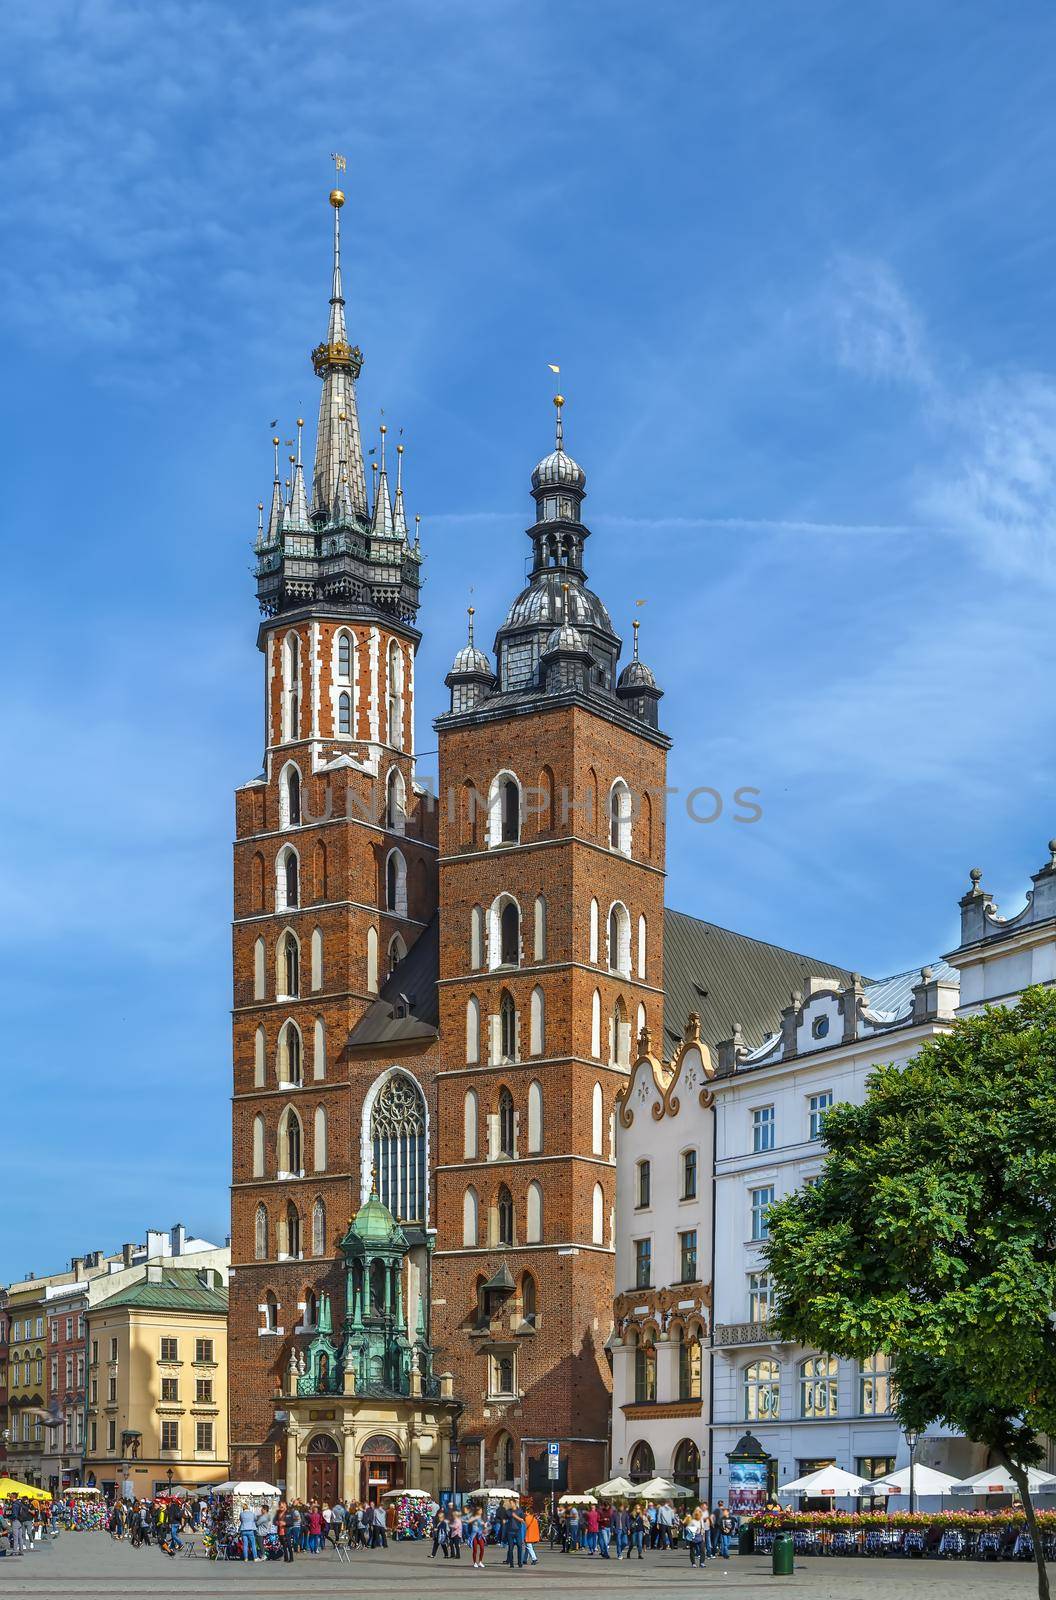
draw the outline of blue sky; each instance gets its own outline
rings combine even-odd
[[[528,472],[551,438],[548,361],[562,363],[568,445],[588,470],[591,577],[627,636],[635,598],[644,597],[642,651],[664,685],[674,784],[759,788],[764,818],[754,826],[669,819],[669,904],[877,976],[933,958],[956,941],[956,902],[976,861],[1002,904],[1018,904],[1056,826],[1051,787],[1056,399],[1054,12],[1042,4],[826,4],[413,0],[394,6],[222,0],[35,0],[0,19],[0,50],[16,67],[0,89],[0,334],[4,346],[6,783],[0,788],[5,1087],[4,1190],[20,1204],[0,1243],[0,1280],[179,1220],[215,1238],[227,1233],[231,790],[261,765],[261,684],[249,547],[269,479],[271,418],[314,417],[317,384],[307,354],[325,331],[331,149],[348,155],[345,276],[350,331],[366,351],[360,416],[404,427],[410,509],[420,511],[428,561],[418,679],[421,750],[463,625],[469,585],[488,639],[522,575]]]

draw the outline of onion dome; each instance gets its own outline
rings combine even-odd
[[[634,643],[632,659],[622,671],[617,681],[616,694],[627,710],[639,717],[653,727],[658,726],[658,702],[663,692],[657,685],[653,673],[639,657],[639,619],[632,622]]]
[[[553,629],[547,637],[543,652],[543,657],[557,654],[583,654],[590,655],[589,647],[583,634],[571,623],[566,622]]]
[[[637,692],[643,689],[656,689],[656,683],[652,671],[639,659],[635,658],[621,671],[617,685],[617,692]]]
[[[495,678],[490,659],[487,654],[474,645],[474,609],[471,605],[468,609],[467,643],[457,652],[450,670],[444,680],[451,693],[451,712],[460,712],[472,709],[494,688]]]
[[[551,487],[569,487],[581,490],[585,488],[586,475],[584,469],[572,458],[561,449],[556,449],[540,461],[532,471],[531,484],[533,490]]]
[[[470,643],[460,649],[454,658],[450,671],[451,675],[463,676],[468,675],[485,674],[490,677],[494,674],[488,655]]]

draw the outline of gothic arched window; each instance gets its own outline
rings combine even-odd
[[[312,1255],[318,1257],[326,1255],[326,1215],[324,1201],[318,1197],[313,1204],[312,1217]]]
[[[301,1254],[301,1227],[299,1211],[291,1201],[287,1206],[286,1221],[286,1233],[287,1253],[290,1258],[297,1259]]]
[[[296,852],[291,849],[285,853],[284,870],[284,905],[291,908],[299,906],[299,865]]]
[[[497,1205],[498,1244],[508,1246],[513,1244],[514,1235],[513,1230],[513,1201],[509,1190],[504,1184],[499,1191]]]
[[[512,997],[508,991],[503,991],[500,1001],[499,1022],[499,1037],[500,1057],[501,1061],[514,1061],[516,1057],[516,1013]]]
[[[343,682],[349,681],[351,676],[351,659],[352,655],[350,635],[346,632],[342,632],[339,636],[338,643],[338,659],[337,674],[339,679]]]
[[[292,766],[287,769],[286,782],[286,821],[288,826],[299,825],[301,821],[300,774],[297,766]]]
[[[255,1219],[255,1259],[260,1260],[266,1259],[268,1254],[268,1215],[265,1205],[261,1204],[257,1207]]]
[[[338,701],[338,733],[348,736],[351,732],[351,696],[345,692],[340,694]]]
[[[498,1104],[499,1153],[503,1156],[512,1158],[514,1154],[514,1139],[515,1117],[513,1098],[508,1088],[504,1087],[500,1090]]]
[[[519,960],[519,909],[515,902],[508,901],[502,908],[500,915],[500,964],[505,965],[517,965]]]
[[[401,1072],[394,1072],[383,1084],[374,1103],[370,1118],[370,1133],[375,1173],[379,1196],[398,1221],[426,1222],[426,1106],[421,1090],[412,1078]]]
[[[285,993],[288,998],[295,998],[299,996],[299,947],[296,937],[290,930],[284,935],[283,948],[284,974],[285,978]]]

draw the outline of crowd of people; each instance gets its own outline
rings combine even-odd
[[[701,1565],[708,1559],[727,1559],[738,1530],[738,1520],[723,1500],[712,1511],[707,1502],[678,1509],[671,1499],[656,1502],[617,1502],[610,1504],[560,1507],[551,1535],[551,1545],[559,1542],[563,1551],[582,1551],[601,1559],[644,1559],[646,1551],[680,1548],[688,1552],[691,1567]]]

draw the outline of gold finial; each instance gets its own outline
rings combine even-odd
[[[262,511],[264,507],[262,502],[258,502],[258,511]]]
[[[564,396],[559,393],[555,394],[553,402],[556,408],[560,409],[564,405],[565,401]]]
[[[556,423],[556,451],[559,453],[563,452],[563,425],[562,408],[565,402],[562,394],[558,393],[554,395]]]
[[[402,443],[398,443],[396,448],[397,450],[397,454],[401,456],[404,451],[404,446]]]
[[[472,647],[474,640],[474,621],[475,609],[473,605],[467,606],[468,626],[468,645]]]
[[[380,432],[383,436],[388,432],[387,425],[386,426],[383,422],[380,426]]]
[[[298,428],[302,428],[305,424],[303,418],[296,418],[296,424]]]
[[[346,157],[333,151],[331,158],[335,164],[335,177],[346,170],[347,166]],[[330,193],[329,199],[331,204],[335,209],[339,209],[344,203],[345,195],[340,189],[335,187]]]
[[[277,436],[273,436],[272,441],[273,445],[277,446],[280,442],[279,436],[275,435]]]

